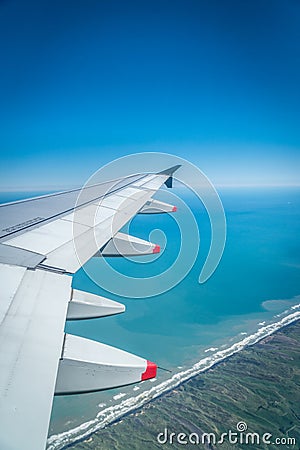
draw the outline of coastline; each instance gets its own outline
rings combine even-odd
[[[273,351],[269,343],[279,339],[277,354],[282,356],[283,350],[290,353],[292,347],[286,347],[286,343],[282,336],[287,336],[288,341],[290,333],[298,337],[293,339],[299,346],[300,340],[300,321],[296,317],[293,322],[282,325],[279,329],[268,334],[254,343],[246,345],[241,349],[214,363],[209,367],[185,381],[180,382],[176,387],[158,395],[142,407],[134,408],[114,420],[107,426],[79,441],[75,444],[69,443],[60,448],[85,449],[110,449],[114,448],[124,450],[138,448],[154,448],[161,447],[156,441],[155,432],[163,431],[165,424],[172,428],[174,421],[179,423],[177,427],[180,432],[187,432],[189,429],[208,432],[217,428],[220,432],[222,424],[234,425],[227,415],[226,411],[223,412],[221,421],[218,426],[218,412],[224,402],[223,398],[225,385],[239,386],[235,393],[241,392],[245,386],[236,382],[242,373],[247,375],[247,382],[251,384],[251,378],[256,377],[257,362],[251,360],[251,354],[260,359],[258,367],[267,366],[260,379],[261,389],[268,384],[270,376],[270,365],[272,361]],[[199,404],[203,406],[203,399],[209,407],[209,414],[205,416],[204,425],[199,426],[203,420],[204,409],[199,408]],[[184,412],[182,417],[178,412],[168,423],[169,411],[178,411],[183,408]],[[182,448],[182,445],[173,443],[162,446],[166,448]],[[299,369],[300,351],[296,352],[296,368]],[[293,410],[299,418],[300,412],[297,403]],[[251,429],[257,429],[261,428],[260,424],[254,422]],[[284,361],[278,363],[278,372],[284,367]],[[300,397],[297,389],[293,397],[298,399],[300,405]],[[233,414],[236,419],[235,425],[242,417],[237,414]],[[256,393],[252,391],[252,400],[257,402]],[[283,435],[281,430],[274,430],[272,425],[272,431]],[[285,444],[284,448],[299,448],[294,446],[289,447]],[[214,421],[212,411],[217,412]],[[152,431],[149,430],[149,422],[153,427]],[[219,386],[219,390],[214,390],[213,386]],[[234,403],[228,406],[230,411],[233,407]],[[259,448],[281,448],[268,446]],[[211,390],[206,387],[212,383]],[[228,379],[227,370],[231,371]],[[251,416],[256,417],[253,410]],[[147,440],[147,447],[143,443]],[[223,444],[221,448],[227,448]],[[239,410],[238,405],[234,407]],[[300,442],[300,435],[297,440]]]

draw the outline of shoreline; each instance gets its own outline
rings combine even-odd
[[[300,325],[300,319],[296,319],[295,321],[282,326],[281,328],[275,331],[271,334],[267,336],[262,338],[257,342],[244,347],[243,349],[237,352],[230,355],[226,356],[223,360],[217,361],[210,367],[206,369],[202,372],[191,376],[191,378],[181,382],[178,386],[165,391],[160,394],[156,397],[149,400],[145,405],[137,407],[131,411],[127,412],[122,416],[109,423],[104,429],[107,427],[118,424],[120,422],[125,418],[140,412],[144,408],[171,393],[179,387],[199,376],[203,373],[207,373],[222,364],[225,363],[235,356],[238,355],[248,348],[258,345],[264,345],[264,341],[268,339],[278,333],[285,330],[298,324]],[[77,441],[76,444],[83,442],[87,440],[97,432],[94,432],[89,437]],[[70,444],[64,448],[75,448],[74,444]],[[101,432],[101,430],[98,431]]]
[[[94,441],[95,437],[105,431],[113,428],[128,418],[134,417],[137,414],[142,414],[150,407],[160,401],[177,390],[191,382],[195,379],[204,375],[205,374],[209,375],[213,371],[223,364],[227,364],[232,358],[242,356],[243,352],[246,352],[248,348],[253,348],[271,337],[292,327],[297,327],[297,323],[300,324],[300,319],[296,312],[275,323],[263,328],[271,327],[271,331],[266,333],[265,335],[258,339],[257,338],[252,342],[245,344],[244,342],[248,337],[243,340],[242,348],[236,349],[221,359],[214,361],[212,360],[210,365],[205,368],[198,367],[198,372],[180,381],[175,385],[154,396],[146,401],[141,405],[134,406],[121,414],[118,415],[108,423],[96,430],[87,431],[82,437],[78,437],[75,442],[65,442],[59,447],[50,445],[46,448],[55,448],[94,449],[94,443],[91,447],[88,443]],[[288,323],[284,323],[279,327],[272,331],[272,326],[274,327],[284,320],[289,320],[290,317],[291,319]],[[241,346],[241,342],[235,344],[231,348],[237,345],[237,347]],[[205,358],[207,361],[210,357]]]

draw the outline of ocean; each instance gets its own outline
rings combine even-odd
[[[131,234],[161,244],[162,254],[129,259],[121,258],[93,258],[74,276],[73,287],[114,299],[126,305],[126,312],[122,315],[85,321],[74,321],[66,323],[66,331],[124,349],[153,361],[172,372],[159,370],[156,379],[139,384],[103,392],[80,395],[55,397],[49,432],[48,449],[60,449],[121,417],[125,413],[143,404],[230,355],[253,343],[284,325],[300,317],[300,288],[299,281],[300,259],[300,188],[222,188],[219,192],[225,210],[227,225],[227,240],[223,256],[214,274],[204,284],[199,284],[198,279],[210,246],[211,232],[207,213],[197,198],[190,192],[180,188],[172,190],[178,197],[178,211],[173,215],[137,215],[127,228]],[[180,266],[188,266],[189,254],[184,255],[180,261],[181,230],[190,238],[191,252],[198,246],[193,232],[189,237],[189,222],[185,223],[187,215],[187,206],[192,212],[198,226],[200,237],[200,249],[190,270],[181,281]],[[143,277],[150,277],[154,284],[153,289],[163,293],[147,298],[139,298]],[[167,276],[174,281],[172,289],[163,292],[167,284],[161,274],[177,260],[177,264]],[[1,198],[6,201],[18,198],[18,194]],[[158,197],[167,201],[167,193],[162,191]],[[121,296],[122,286],[129,296]]]

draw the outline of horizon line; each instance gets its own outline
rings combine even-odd
[[[73,184],[71,185],[60,185],[52,186],[54,185],[42,186],[34,186],[4,187],[0,187],[0,193],[27,192],[39,192],[44,191],[46,192],[65,191],[73,189],[77,189],[82,186]],[[216,188],[300,188],[300,184],[278,184],[274,183],[270,184],[251,184],[247,183],[239,184],[228,184],[220,183],[212,184]],[[186,186],[176,186],[175,184],[174,188],[183,188]],[[205,187],[201,185],[199,185],[192,186],[193,187]]]

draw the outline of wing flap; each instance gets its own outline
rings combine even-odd
[[[44,446],[47,435],[58,364],[62,346],[67,303],[66,299],[70,299],[71,284],[72,278],[65,275],[60,275],[40,270],[25,270],[13,298],[13,300],[2,321],[0,329],[0,418],[1,428],[7,432],[0,434],[0,448],[11,449],[18,449],[23,448],[28,432],[30,436],[30,450],[41,450]],[[17,269],[21,277],[21,268],[15,268],[8,278],[14,277]],[[2,269],[1,274],[6,273]]]
[[[12,304],[14,297],[18,289],[26,271],[26,268],[22,267],[13,266],[4,264],[0,264],[0,284],[1,288],[0,295],[0,325],[3,321]]]
[[[7,265],[13,265],[20,266],[26,268],[31,268],[33,269],[45,259],[45,256],[37,253],[20,248],[8,245],[2,244],[0,242],[0,263]]]

